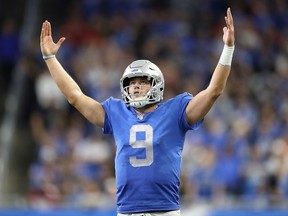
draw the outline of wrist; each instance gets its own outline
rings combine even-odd
[[[50,55],[46,56],[43,55],[43,59],[45,60],[49,59],[54,58],[56,57],[55,53],[54,55]]]
[[[235,45],[231,46],[229,46],[225,44],[221,55],[218,63],[224,66],[231,66],[233,55],[235,47]]]

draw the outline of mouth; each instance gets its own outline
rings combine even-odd
[[[138,91],[136,91],[132,93],[131,96],[139,98],[139,97],[143,97],[144,95],[144,94]]]
[[[138,96],[141,95],[139,91],[135,91],[133,94],[134,96]]]

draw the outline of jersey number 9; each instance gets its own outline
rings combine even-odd
[[[153,162],[154,158],[153,155],[153,128],[149,125],[133,125],[130,130],[130,138],[129,143],[132,147],[133,148],[144,148],[146,153],[146,157],[142,159],[138,158],[135,156],[131,156],[129,159],[130,163],[133,167],[137,167],[150,166]],[[137,132],[144,132],[145,134],[145,139],[143,140],[137,140],[136,137]]]

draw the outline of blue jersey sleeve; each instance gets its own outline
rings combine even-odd
[[[110,119],[109,120],[110,112],[110,108],[113,100],[117,100],[112,97],[109,98],[105,101],[101,103],[105,111],[104,127],[102,128],[102,132],[105,134],[113,134],[113,130]]]
[[[204,120],[205,119],[203,119],[192,125],[189,125],[187,121],[186,114],[186,108],[188,104],[193,98],[194,97],[190,94],[186,92],[177,96],[176,96],[175,100],[175,104],[179,104],[174,106],[178,106],[180,110],[178,111],[180,112],[179,123],[180,127],[182,127],[185,131],[190,130],[195,130],[199,128],[202,124]]]

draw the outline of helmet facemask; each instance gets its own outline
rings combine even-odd
[[[162,73],[158,67],[154,64],[149,61],[145,60],[138,60],[129,65],[126,69],[120,81],[121,92],[123,101],[127,104],[136,108],[141,108],[147,105],[152,104],[159,102],[163,99],[164,85],[164,79]],[[130,79],[135,77],[146,77],[149,82],[150,80],[151,86],[150,90],[146,94],[141,97],[133,97],[129,92],[129,83]],[[142,92],[140,88],[138,92]],[[141,85],[138,86],[141,88]]]

